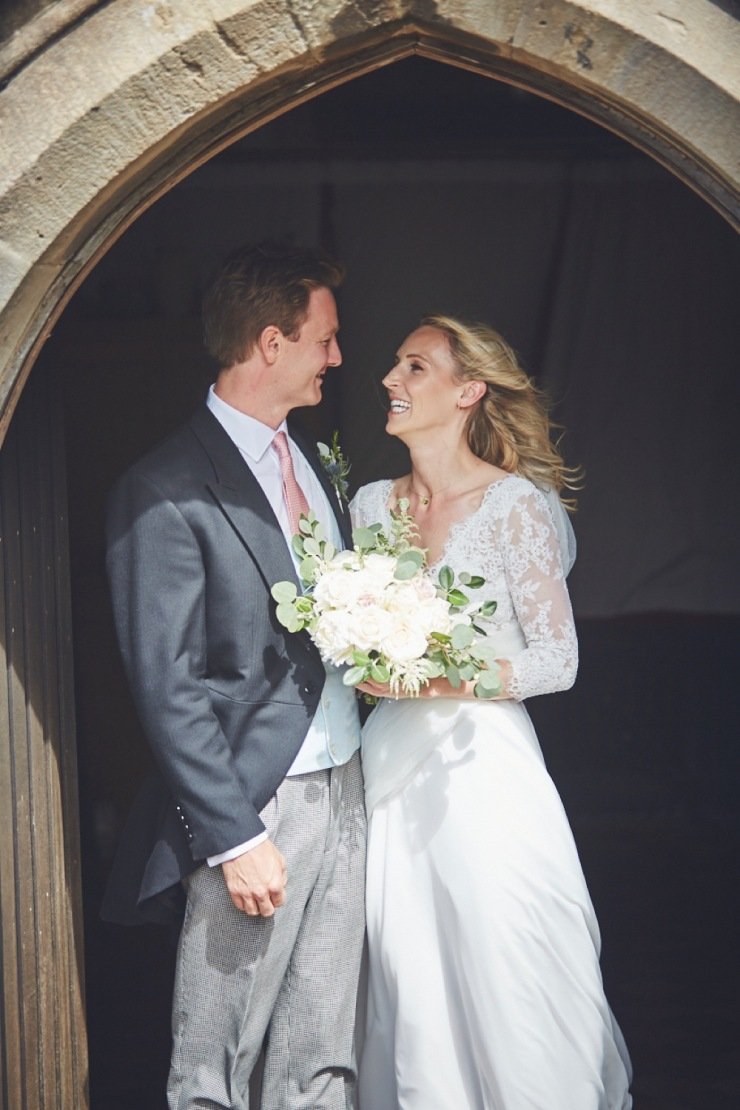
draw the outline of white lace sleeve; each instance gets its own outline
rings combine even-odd
[[[518,621],[523,631],[527,647],[511,658],[512,670],[508,693],[517,700],[570,688],[575,680],[578,661],[577,637],[561,559],[560,545],[546,501],[539,491],[532,489],[517,498],[501,525],[501,544],[507,581]]]

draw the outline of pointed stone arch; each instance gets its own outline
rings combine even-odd
[[[4,434],[39,344],[86,272],[145,207],[214,153],[277,115],[335,85],[415,53],[519,85],[585,115],[642,148],[684,180],[733,223],[740,219],[739,84],[732,62],[732,39],[740,45],[740,24],[718,3],[696,0],[680,5],[602,0],[503,0],[495,5],[483,0],[320,0],[225,0],[145,3],[131,0],[102,5],[66,0],[18,32],[0,55],[6,82],[1,98],[8,156],[0,182],[0,343],[0,440]]]

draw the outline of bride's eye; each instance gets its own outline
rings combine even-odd
[[[423,371],[423,367],[419,364],[413,361],[410,365],[410,369],[412,373],[419,373]]]

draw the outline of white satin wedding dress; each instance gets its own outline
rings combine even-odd
[[[631,1069],[626,1047],[604,996],[599,965],[599,931],[566,815],[546,767],[522,698],[570,687],[577,667],[577,643],[551,501],[526,479],[511,475],[489,486],[476,513],[454,526],[439,564],[483,575],[487,582],[474,601],[495,598],[498,606],[488,633],[500,656],[511,660],[513,700],[383,699],[364,727],[362,752],[369,820],[367,914],[370,961],[367,1025],[360,1071],[360,1110],[629,1110]],[[390,480],[363,487],[352,502],[355,523],[389,522]]]

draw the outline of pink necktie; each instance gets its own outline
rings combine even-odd
[[[282,431],[275,435],[272,444],[278,456],[281,471],[283,494],[288,513],[289,521],[294,534],[299,533],[299,518],[301,514],[308,514],[309,507],[303,491],[297,481],[294,470],[286,433]]]

